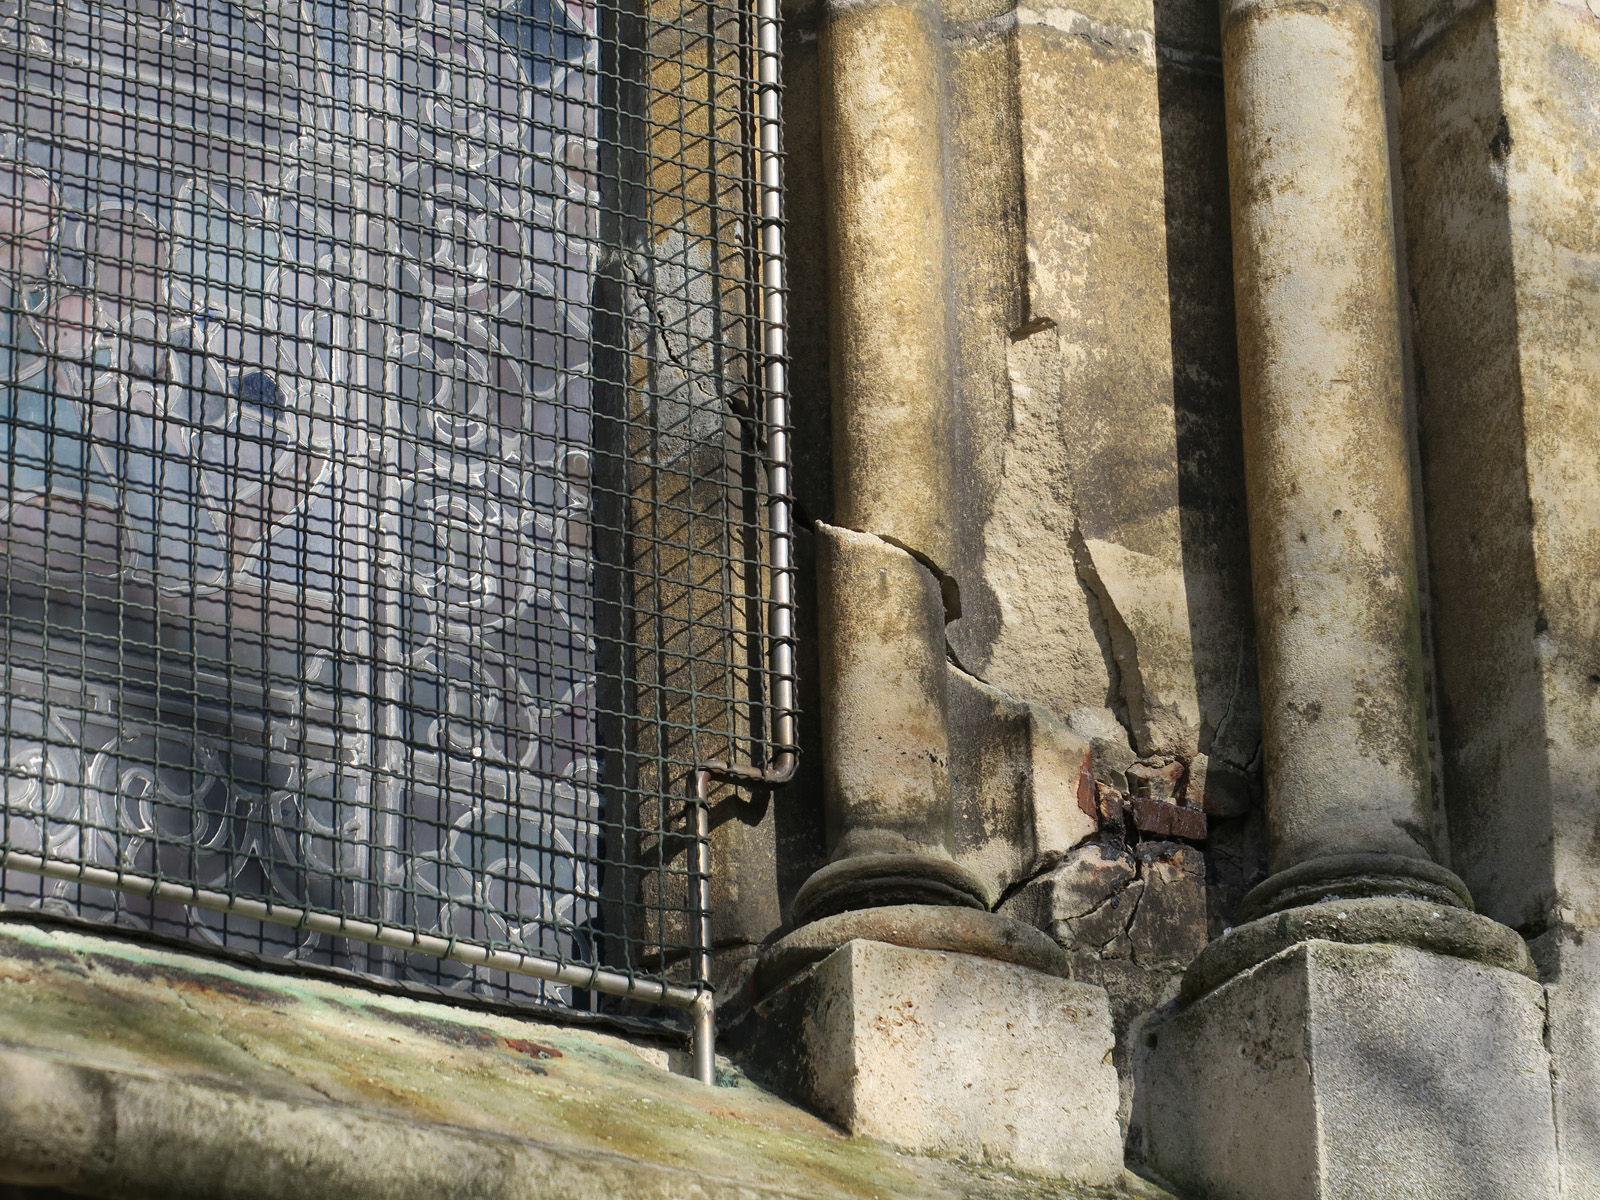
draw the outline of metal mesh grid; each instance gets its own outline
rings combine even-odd
[[[480,994],[588,1004],[597,965],[635,995],[682,1004],[705,984],[697,944],[704,835],[683,798],[696,765],[711,757],[760,769],[773,757],[789,680],[769,631],[786,632],[781,502],[781,294],[776,293],[775,35],[742,0],[648,0],[611,6],[568,0],[0,0],[0,620],[1,900]]]

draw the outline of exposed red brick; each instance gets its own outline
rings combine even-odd
[[[1123,819],[1124,806],[1122,794],[1108,785],[1097,782],[1096,787],[1099,819],[1102,825],[1120,825]]]
[[[1134,796],[1130,805],[1136,827],[1142,832],[1162,837],[1175,837],[1193,841],[1205,840],[1207,831],[1207,818],[1202,810],[1179,807],[1175,804]]]
[[[1085,749],[1078,776],[1077,791],[1078,805],[1083,812],[1092,818],[1097,818],[1097,787],[1093,770],[1093,756],[1091,750]]]

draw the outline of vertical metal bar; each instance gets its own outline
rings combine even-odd
[[[704,993],[691,1009],[692,1027],[693,1067],[696,1080],[707,1087],[715,1084],[715,1048],[716,1030],[715,1007],[713,999],[709,993]]]
[[[760,258],[764,343],[769,506],[772,535],[772,612],[770,630],[772,652],[774,735],[781,752],[773,770],[792,774],[797,740],[794,665],[794,578],[787,366],[787,326],[782,201],[780,0],[756,0]]]
[[[696,982],[708,989],[692,1012],[695,1078],[707,1085],[714,1083],[715,1011],[710,985],[712,946],[708,790],[712,778],[759,786],[777,786],[792,778],[798,762],[794,658],[794,569],[787,383],[787,342],[782,203],[780,0],[756,0],[757,131],[761,316],[763,328],[766,452],[772,547],[772,612],[769,627],[773,684],[774,736],[779,751],[766,771],[713,761],[698,766],[691,776],[690,797],[694,825],[695,939],[693,964]]]
[[[703,767],[695,771],[691,797],[692,817],[694,829],[694,861],[692,875],[694,883],[694,917],[693,968],[696,982],[709,984],[712,959],[711,899],[710,894],[709,812],[707,804],[710,771]]]
[[[695,771],[691,799],[694,827],[694,890],[696,911],[694,915],[694,981],[707,987],[693,1009],[692,1046],[695,1076],[701,1083],[711,1085],[714,1081],[715,1031],[715,1007],[713,994],[709,989],[712,961],[712,944],[708,791],[710,774],[704,767]]]
[[[363,374],[369,426],[376,426],[378,483],[373,610],[374,695],[379,752],[372,764],[375,797],[373,865],[382,890],[376,914],[381,923],[405,924],[408,902],[405,825],[410,779],[405,742],[405,648],[403,642],[405,552],[402,540],[402,465],[399,450],[403,429],[393,397],[399,389],[373,387],[368,367]],[[403,68],[394,49],[373,47],[369,42],[366,61],[368,105],[363,113],[368,155],[366,188],[380,188],[381,204],[374,205],[369,193],[364,211],[382,213],[382,226],[398,228],[401,218],[399,189],[374,177],[370,163],[391,161],[401,148],[400,123],[393,115],[402,111],[398,78]],[[363,315],[363,330],[369,330],[366,353],[382,352],[386,377],[397,356],[388,323],[401,283],[396,256],[385,254],[386,273],[380,285],[385,311],[376,322],[370,300]],[[374,245],[368,217],[362,219],[362,235],[355,243],[368,255],[388,250],[387,244]],[[388,951],[381,966],[385,975],[401,973],[402,956]],[[374,9],[398,24],[401,5],[386,0]],[[375,92],[383,97],[382,107],[369,103]],[[371,281],[371,271],[364,268],[363,279]]]

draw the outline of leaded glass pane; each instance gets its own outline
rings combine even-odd
[[[452,935],[585,958],[596,898],[593,600],[588,542],[591,405],[589,306],[598,251],[598,50],[594,9],[547,0],[502,9],[420,0],[388,4],[10,0],[0,6],[0,551],[5,555],[6,844],[240,894],[269,896]],[[463,983],[471,971],[13,872],[4,898],[328,962]]]

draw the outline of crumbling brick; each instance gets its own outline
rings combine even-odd
[[[1128,807],[1132,814],[1135,826],[1140,832],[1160,837],[1175,837],[1190,841],[1204,841],[1207,831],[1207,817],[1200,809],[1181,807],[1177,804],[1135,796]]]
[[[1092,752],[1086,755],[1080,768],[1077,783],[1077,798],[1079,809],[1092,819],[1099,821],[1097,784],[1095,778]]]
[[[1124,820],[1124,798],[1117,790],[1105,784],[1096,784],[1098,814],[1102,827],[1113,826],[1120,829]]]

